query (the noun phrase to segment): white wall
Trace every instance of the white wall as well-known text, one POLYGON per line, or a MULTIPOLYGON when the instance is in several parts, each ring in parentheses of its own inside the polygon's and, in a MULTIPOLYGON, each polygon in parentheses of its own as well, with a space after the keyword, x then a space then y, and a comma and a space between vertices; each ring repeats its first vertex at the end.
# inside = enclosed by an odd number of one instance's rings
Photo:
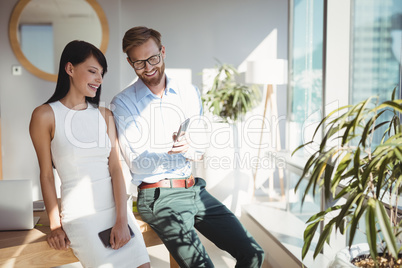
MULTIPOLYGON (((201 89, 201 69, 214 67, 218 58, 222 62, 239 66, 272 31, 277 31, 277 58, 287 58, 287 1, 265 0, 219 0, 191 1, 169 0, 140 1, 124 0, 98 0, 105 12, 109 23, 110 33, 109 45, 106 55, 110 69, 104 79, 102 100, 107 106, 114 95, 134 79, 134 72, 127 63, 121 49, 121 40, 126 30, 134 26, 143 25, 157 29, 162 35, 162 41, 166 48, 166 67, 192 69, 192 82, 201 89)), ((0 105, 3 166, 3 179, 32 178, 35 186, 39 186, 39 171, 35 154, 28 132, 28 126, 33 109, 47 100, 54 91, 55 83, 37 78, 24 69, 22 76, 12 76, 11 67, 19 64, 10 47, 8 37, 8 22, 13 8, 17 0, 0 1, 0 32, 3 37, 0 41, 0 105)), ((278 95, 280 111, 279 116, 286 113, 285 93, 278 95)), ((33 197, 40 197, 40 193, 37 189, 33 197)))

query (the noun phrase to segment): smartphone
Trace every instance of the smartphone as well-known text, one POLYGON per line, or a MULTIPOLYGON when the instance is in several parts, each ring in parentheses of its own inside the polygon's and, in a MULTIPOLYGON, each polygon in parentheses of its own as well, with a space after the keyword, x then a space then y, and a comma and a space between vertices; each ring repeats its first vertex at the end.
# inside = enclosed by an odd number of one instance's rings
POLYGON ((188 118, 183 122, 182 122, 177 132, 176 139, 175 138, 174 143, 178 140, 182 133, 183 133, 187 130, 190 120, 190 118, 188 118))
MULTIPOLYGON (((110 236, 112 228, 112 227, 98 233, 98 235, 100 239, 106 248, 110 248, 111 247, 110 240, 110 236)), ((128 225, 129 230, 131 238, 132 236, 132 239, 135 235, 130 226, 128 225)))

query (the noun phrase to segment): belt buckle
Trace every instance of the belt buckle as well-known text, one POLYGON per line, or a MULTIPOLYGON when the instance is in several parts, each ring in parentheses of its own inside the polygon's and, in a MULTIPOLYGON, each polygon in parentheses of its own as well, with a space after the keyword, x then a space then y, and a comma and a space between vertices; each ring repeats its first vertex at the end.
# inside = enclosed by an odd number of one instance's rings
POLYGON ((189 188, 189 184, 188 186, 190 180, 192 179, 192 176, 188 177, 190 178, 185 179, 185 188, 188 189, 189 188))

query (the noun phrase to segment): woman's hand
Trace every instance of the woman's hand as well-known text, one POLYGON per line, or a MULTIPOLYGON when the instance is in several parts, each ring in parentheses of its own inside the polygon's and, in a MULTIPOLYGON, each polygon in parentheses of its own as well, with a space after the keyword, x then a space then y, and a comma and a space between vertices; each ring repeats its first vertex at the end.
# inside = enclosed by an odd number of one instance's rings
POLYGON ((69 249, 70 241, 62 228, 63 227, 59 227, 55 229, 51 231, 51 232, 47 237, 47 241, 50 247, 55 249, 58 250, 65 250, 69 249))
POLYGON ((110 237, 110 243, 112 248, 116 250, 122 247, 129 242, 131 238, 129 230, 127 224, 115 224, 112 229, 110 237))

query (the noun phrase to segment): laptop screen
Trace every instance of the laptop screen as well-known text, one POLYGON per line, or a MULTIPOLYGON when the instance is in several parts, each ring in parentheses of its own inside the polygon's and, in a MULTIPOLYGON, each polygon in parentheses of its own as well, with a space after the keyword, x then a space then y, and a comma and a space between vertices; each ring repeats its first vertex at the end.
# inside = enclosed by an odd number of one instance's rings
POLYGON ((0 230, 25 230, 34 228, 33 207, 32 184, 31 180, 0 180, 0 230))

